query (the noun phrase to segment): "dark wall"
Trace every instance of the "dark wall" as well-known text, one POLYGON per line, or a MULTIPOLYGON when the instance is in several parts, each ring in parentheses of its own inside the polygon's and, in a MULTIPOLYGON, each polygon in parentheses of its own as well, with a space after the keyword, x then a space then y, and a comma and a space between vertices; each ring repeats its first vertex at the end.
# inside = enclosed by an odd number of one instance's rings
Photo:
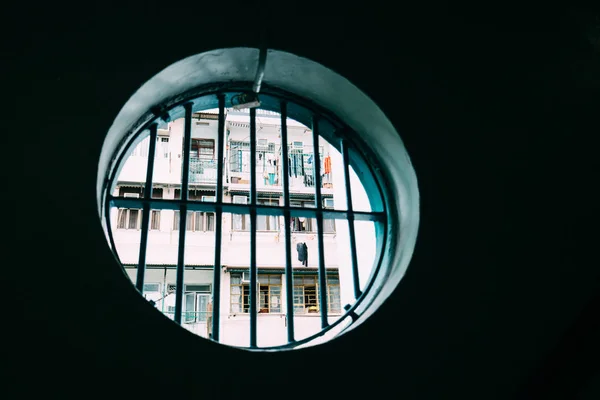
POLYGON ((593 195, 595 181, 593 137, 598 133, 600 73, 599 53, 589 39, 590 14, 559 10, 475 10, 427 5, 391 10, 385 3, 310 9, 307 2, 278 13, 272 4, 266 17, 246 5, 221 4, 212 6, 196 3, 111 7, 86 4, 86 10, 50 5, 32 7, 16 4, 5 10, 9 23, 4 25, 4 99, 7 105, 3 131, 7 138, 2 171, 9 229, 4 324, 9 333, 3 347, 8 368, 3 389, 22 394, 40 390, 52 396, 68 392, 81 395, 134 393, 136 382, 144 394, 237 397, 250 390, 251 397, 290 385, 289 394, 321 393, 352 396, 387 393, 394 398, 441 399, 445 398, 508 399, 526 391, 549 391, 557 398, 575 398, 564 393, 587 383, 589 362, 576 357, 596 350, 589 338, 594 324, 584 327, 589 337, 572 353, 564 340, 578 337, 576 321, 592 321, 581 314, 597 293, 599 273, 595 259, 586 259, 593 240, 580 233, 597 211, 593 195), (118 111, 139 86, 168 65, 190 55, 221 47, 258 45, 258 29, 267 25, 271 47, 314 59, 345 76, 375 100, 400 131, 416 170, 421 192, 421 226, 413 261, 397 291, 367 323, 332 343, 307 350, 277 354, 252 354, 207 343, 164 321, 133 290, 108 249, 96 212, 95 188, 98 157, 104 137, 118 111), (539 379, 553 372, 553 380, 539 379), (37 193, 30 197, 10 193, 37 193))

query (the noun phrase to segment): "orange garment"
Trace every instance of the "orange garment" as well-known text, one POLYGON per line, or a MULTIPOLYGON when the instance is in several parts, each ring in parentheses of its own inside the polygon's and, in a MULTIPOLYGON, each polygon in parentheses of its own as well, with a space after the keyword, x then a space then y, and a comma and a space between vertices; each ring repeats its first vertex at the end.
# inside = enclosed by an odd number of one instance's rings
POLYGON ((331 157, 329 156, 327 156, 324 161, 324 173, 327 174, 331 173, 331 157))

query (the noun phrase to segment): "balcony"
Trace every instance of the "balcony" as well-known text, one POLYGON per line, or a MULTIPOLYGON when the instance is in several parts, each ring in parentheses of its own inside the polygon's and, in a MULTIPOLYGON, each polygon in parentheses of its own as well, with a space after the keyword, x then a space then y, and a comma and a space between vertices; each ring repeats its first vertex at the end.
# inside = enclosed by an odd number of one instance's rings
POLYGON ((190 160, 189 178, 189 182, 193 183, 208 184, 217 184, 217 163, 215 159, 205 159, 193 157, 190 160))

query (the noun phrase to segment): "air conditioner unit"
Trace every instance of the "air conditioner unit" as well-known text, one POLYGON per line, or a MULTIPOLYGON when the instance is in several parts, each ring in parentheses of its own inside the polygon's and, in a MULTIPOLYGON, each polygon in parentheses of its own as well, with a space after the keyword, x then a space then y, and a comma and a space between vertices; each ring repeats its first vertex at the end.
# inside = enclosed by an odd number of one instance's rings
POLYGON ((139 194, 137 193, 124 193, 124 197, 126 197, 139 198, 139 194))
POLYGON ((216 200, 216 196, 202 196, 201 199, 204 202, 215 202, 216 200))
POLYGON ((334 199, 332 198, 324 198, 324 207, 329 208, 333 208, 334 206, 334 199))
POLYGON ((247 204, 247 196, 243 196, 235 195, 233 197, 233 203, 236 204, 247 204))
POLYGON ((296 148, 303 148, 303 142, 300 142, 296 141, 294 142, 293 143, 293 147, 296 148))
POLYGON ((160 290, 160 284, 158 283, 146 283, 145 285, 144 283, 144 287, 143 291, 146 292, 159 292, 160 290))

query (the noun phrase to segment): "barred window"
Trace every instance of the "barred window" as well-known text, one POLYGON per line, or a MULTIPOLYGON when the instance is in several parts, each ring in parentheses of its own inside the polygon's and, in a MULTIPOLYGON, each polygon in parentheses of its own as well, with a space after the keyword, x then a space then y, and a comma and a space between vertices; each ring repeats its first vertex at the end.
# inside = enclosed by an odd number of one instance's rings
MULTIPOLYGON (((396 286, 411 256, 418 223, 418 193, 412 168, 396 131, 373 102, 332 72, 299 57, 296 62, 344 88, 345 98, 324 98, 312 81, 272 80, 258 93, 249 82, 235 79, 214 87, 203 81, 178 87, 184 79, 172 79, 172 95, 165 97, 151 85, 146 88, 154 94, 152 104, 145 104, 148 93, 132 96, 134 113, 120 113, 112 127, 101 156, 98 199, 106 236, 119 261, 140 293, 151 293, 155 308, 192 332, 217 342, 243 348, 272 350, 297 348, 329 340, 347 331, 355 321, 364 319, 396 286), (189 284, 210 286, 210 293, 185 290, 189 284), (192 120, 198 113, 213 116, 199 125, 192 120), (161 282, 161 292, 151 291, 146 282, 161 282), (269 86, 278 81, 289 81, 290 88, 269 86), (402 259, 400 267, 383 264, 387 260, 402 259), (367 129, 371 122, 377 124, 377 136, 367 129), (117 195, 114 188, 133 187, 117 195), (155 197, 155 188, 165 192, 166 196, 155 197), (338 117, 353 114, 351 123, 338 117), (354 104, 352 98, 361 99, 360 108, 354 104), (406 220, 401 236, 398 228, 406 220), (168 234, 169 226, 179 234, 168 234), (388 187, 391 179, 399 186, 388 187), (199 236, 188 232, 208 232, 199 236), (306 98, 310 92, 319 98, 306 98), (148 230, 158 231, 149 237, 148 230), (176 278, 176 284, 165 280, 176 278)), ((227 49, 196 59, 199 66, 228 53, 241 58, 231 65, 250 65, 258 60, 253 49, 227 49)), ((271 51, 268 60, 284 59, 280 52, 271 51)), ((266 70, 270 74, 280 74, 276 64, 266 70)))
POLYGON ((203 158, 207 158, 211 159, 214 158, 215 145, 215 141, 212 139, 192 139, 191 148, 192 151, 190 155, 194 157, 203 158))

